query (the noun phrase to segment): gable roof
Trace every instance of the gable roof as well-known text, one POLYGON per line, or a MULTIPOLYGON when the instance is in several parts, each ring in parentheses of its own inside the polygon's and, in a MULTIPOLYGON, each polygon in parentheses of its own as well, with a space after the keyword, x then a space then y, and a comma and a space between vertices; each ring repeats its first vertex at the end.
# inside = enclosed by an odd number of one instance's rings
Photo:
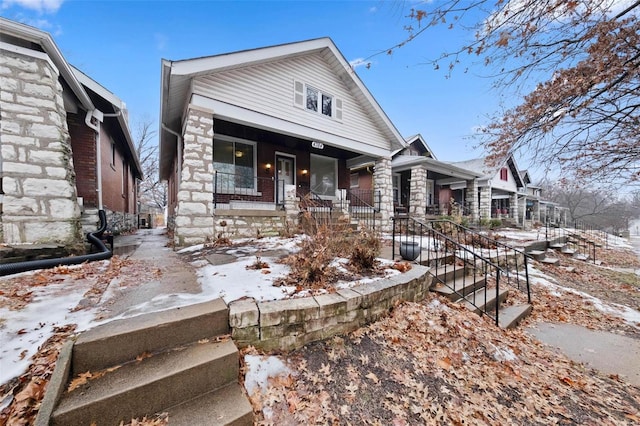
POLYGON ((170 160, 166 154, 173 152, 172 143, 174 137, 169 135, 174 132, 181 133, 181 117, 188 100, 192 79, 199 76, 298 57, 315 53, 321 54, 337 77, 341 79, 364 109, 382 131, 391 145, 391 151, 405 146, 404 140, 391 121, 330 38, 325 37, 303 41, 192 59, 173 61, 163 59, 161 67, 160 146, 161 176, 167 176, 170 160))
MULTIPOLYGON (((58 71, 61 77, 69 87, 82 107, 87 111, 93 111, 97 109, 91 94, 94 93, 112 106, 112 111, 100 111, 108 113, 124 110, 124 104, 120 99, 66 61, 50 34, 39 29, 0 17, 0 49, 25 54, 27 49, 29 55, 38 55, 41 51, 42 59, 50 61, 58 71)), ((118 117, 119 126, 127 143, 128 150, 127 155, 131 158, 136 176, 142 178, 142 171, 125 117, 120 113, 118 117)))
POLYGON ((44 59, 49 59, 59 72, 62 79, 66 82, 81 104, 88 111, 96 109, 90 98, 76 77, 72 68, 67 62, 49 33, 33 27, 0 17, 0 48, 4 50, 11 51, 19 53, 25 49, 27 49, 33 52, 35 48, 39 47, 44 55, 49 57, 44 59))
MULTIPOLYGON (((421 134, 416 134, 404 139, 408 145, 412 145, 416 144, 420 146, 428 155, 427 156, 436 160, 437 159, 433 151, 429 146, 426 141, 421 134)), ((394 156, 402 151, 407 148, 401 148, 403 149, 396 150, 393 154, 394 156)))
POLYGON ((440 161, 429 157, 421 156, 399 155, 392 159, 391 163, 393 172, 397 173, 402 171, 409 170, 413 167, 423 165, 429 170, 438 173, 467 180, 477 178, 482 175, 466 168, 460 167, 455 164, 440 161))
POLYGON ((451 162, 449 163, 461 168, 469 170, 479 174, 481 180, 489 180, 495 177, 501 168, 505 167, 509 167, 516 181, 516 185, 519 187, 524 187, 525 183, 512 155, 509 155, 501 162, 493 166, 486 165, 486 157, 477 158, 469 160, 457 162, 451 162))

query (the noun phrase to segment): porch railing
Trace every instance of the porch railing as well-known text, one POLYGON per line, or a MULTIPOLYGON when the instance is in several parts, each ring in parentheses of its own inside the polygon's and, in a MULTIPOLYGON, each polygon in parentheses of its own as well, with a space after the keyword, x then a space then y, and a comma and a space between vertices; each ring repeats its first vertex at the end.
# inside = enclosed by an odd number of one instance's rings
POLYGON ((459 244, 463 245, 479 253, 483 257, 500 266, 509 284, 521 291, 526 292, 529 304, 531 301, 530 286, 528 274, 528 256, 523 249, 515 248, 503 242, 491 238, 452 221, 443 219, 429 221, 431 226, 448 236, 459 244))
POLYGON ((351 220, 357 220, 359 224, 368 228, 375 230, 376 224, 376 218, 377 214, 380 210, 381 202, 381 195, 380 191, 374 190, 355 190, 351 189, 346 191, 346 199, 348 202, 348 210, 351 220))
MULTIPOLYGON (((465 299, 477 312, 489 316, 498 326, 499 322, 499 311, 501 292, 500 287, 505 283, 513 285, 514 275, 509 269, 509 265, 500 265, 492 260, 483 252, 470 247, 457 241, 452 235, 448 235, 428 222, 421 222, 410 217, 393 217, 393 236, 392 251, 395 259, 396 247, 410 243, 419 245, 420 253, 417 261, 422 264, 426 264, 435 269, 433 276, 437 282, 447 287, 461 299, 465 299)), ((530 294, 527 275, 527 294, 530 302, 530 294)), ((523 257, 524 266, 526 271, 526 256, 523 257)))
POLYGON ((214 208, 218 208, 221 205, 227 205, 234 201, 246 203, 248 206, 254 203, 267 203, 282 206, 284 203, 284 180, 277 180, 272 177, 260 177, 239 173, 235 174, 215 171, 213 179, 213 200, 214 208))

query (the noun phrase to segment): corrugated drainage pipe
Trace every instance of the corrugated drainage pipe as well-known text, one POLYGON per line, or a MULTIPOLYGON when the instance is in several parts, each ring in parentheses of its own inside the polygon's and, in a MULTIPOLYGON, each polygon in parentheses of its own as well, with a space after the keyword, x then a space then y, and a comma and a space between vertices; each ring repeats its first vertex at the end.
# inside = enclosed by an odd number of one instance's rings
POLYGON ((100 226, 98 230, 87 234, 87 240, 100 251, 96 253, 78 256, 39 260, 20 262, 5 264, 0 264, 0 276, 5 276, 37 269, 43 269, 52 268, 58 266, 62 266, 80 264, 89 261, 105 260, 112 257, 112 253, 101 240, 102 235, 106 229, 107 223, 106 218, 106 214, 104 210, 99 210, 100 226))

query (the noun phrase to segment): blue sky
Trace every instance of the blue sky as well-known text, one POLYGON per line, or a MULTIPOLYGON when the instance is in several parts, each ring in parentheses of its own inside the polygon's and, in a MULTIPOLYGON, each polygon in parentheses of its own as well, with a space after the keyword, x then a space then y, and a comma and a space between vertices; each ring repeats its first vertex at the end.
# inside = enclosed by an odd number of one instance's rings
MULTIPOLYGON (((136 121, 147 116, 157 124, 159 110, 161 58, 177 60, 285 43, 327 36, 331 37, 348 61, 355 61, 385 50, 407 36, 403 29, 409 9, 415 2, 387 1, 176 1, 0 0, 0 14, 4 17, 29 24, 50 32, 67 60, 125 101, 129 108, 132 128, 136 121)), ((427 59, 436 57, 445 50, 461 46, 472 34, 448 30, 443 27, 427 33, 390 55, 382 54, 373 57, 371 68, 357 67, 357 73, 404 137, 421 132, 440 160, 461 161, 482 155, 482 151, 472 149, 477 142, 469 138, 475 128, 486 122, 486 116, 498 107, 497 95, 491 90, 490 81, 475 74, 485 71, 462 73, 464 64, 447 79, 445 71, 434 71, 430 65, 420 65, 427 59)))

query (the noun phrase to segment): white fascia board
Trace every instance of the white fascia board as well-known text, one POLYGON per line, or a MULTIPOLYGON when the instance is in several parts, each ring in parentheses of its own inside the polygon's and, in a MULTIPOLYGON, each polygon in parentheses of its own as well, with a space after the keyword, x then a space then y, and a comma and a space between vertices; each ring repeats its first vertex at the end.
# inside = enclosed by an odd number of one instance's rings
POLYGON ((114 94, 94 80, 88 76, 83 72, 74 66, 70 66, 79 82, 94 92, 120 110, 126 109, 124 108, 123 101, 114 94))
POLYGON ((70 66, 66 61, 54 41, 48 33, 38 29, 0 17, 0 33, 4 33, 20 39, 26 40, 41 45, 44 51, 48 54, 63 78, 80 101, 82 105, 86 110, 91 111, 96 109, 82 85, 75 76, 70 66))
POLYGON ((251 126, 281 133, 313 141, 317 141, 335 147, 361 154, 367 154, 378 158, 380 157, 389 158, 391 153, 387 150, 369 145, 359 141, 342 137, 334 134, 328 133, 292 122, 263 114, 250 110, 212 99, 200 95, 194 94, 191 99, 191 104, 210 109, 214 111, 214 119, 219 118, 251 126))
POLYGON ((195 76, 203 73, 207 73, 240 66, 246 66, 272 60, 304 53, 309 53, 315 50, 320 50, 329 46, 332 42, 327 38, 321 38, 300 42, 280 45, 234 52, 218 55, 172 62, 171 65, 171 73, 175 75, 182 75, 195 76))

